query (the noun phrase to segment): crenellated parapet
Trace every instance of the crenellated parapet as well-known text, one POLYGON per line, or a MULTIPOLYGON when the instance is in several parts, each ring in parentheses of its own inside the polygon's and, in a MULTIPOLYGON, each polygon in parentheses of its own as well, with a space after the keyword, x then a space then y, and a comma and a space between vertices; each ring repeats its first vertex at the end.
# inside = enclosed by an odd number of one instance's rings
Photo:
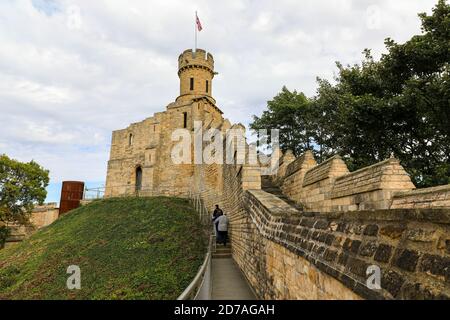
POLYGON ((195 52, 191 49, 187 49, 181 54, 178 59, 179 66, 178 70, 178 75, 180 76, 182 72, 188 69, 194 68, 198 68, 203 69, 210 72, 212 77, 214 74, 214 60, 213 56, 209 53, 202 49, 197 49, 195 52))
POLYGON ((213 56, 202 49, 198 49, 195 51, 188 49, 183 52, 179 57, 178 62, 179 65, 178 70, 178 75, 180 79, 180 94, 176 101, 179 102, 188 102, 195 98, 204 97, 211 98, 214 104, 215 102, 212 96, 212 82, 215 75, 214 66, 214 61, 213 56))

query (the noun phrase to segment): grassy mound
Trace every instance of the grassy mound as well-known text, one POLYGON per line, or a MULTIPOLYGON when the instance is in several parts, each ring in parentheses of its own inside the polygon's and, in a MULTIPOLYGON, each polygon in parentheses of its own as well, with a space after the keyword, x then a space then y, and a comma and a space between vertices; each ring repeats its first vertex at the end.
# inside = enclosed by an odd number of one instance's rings
POLYGON ((174 198, 160 197, 156 198, 123 198, 98 201, 73 211, 19 244, 0 251, 0 299, 176 299, 192 280, 204 258, 207 246, 207 237, 199 225, 196 213, 186 200, 174 198), (67 269, 71 265, 78 265, 81 270, 81 290, 68 290, 66 283, 68 278, 67 269))

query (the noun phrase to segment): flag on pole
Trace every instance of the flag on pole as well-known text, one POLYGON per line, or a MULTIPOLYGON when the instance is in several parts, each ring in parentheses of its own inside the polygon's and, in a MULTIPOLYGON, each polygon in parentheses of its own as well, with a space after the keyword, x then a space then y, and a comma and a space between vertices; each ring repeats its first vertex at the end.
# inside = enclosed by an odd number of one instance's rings
POLYGON ((197 29, 198 31, 202 31, 203 27, 202 29, 202 25, 198 16, 196 12, 196 21, 197 29))

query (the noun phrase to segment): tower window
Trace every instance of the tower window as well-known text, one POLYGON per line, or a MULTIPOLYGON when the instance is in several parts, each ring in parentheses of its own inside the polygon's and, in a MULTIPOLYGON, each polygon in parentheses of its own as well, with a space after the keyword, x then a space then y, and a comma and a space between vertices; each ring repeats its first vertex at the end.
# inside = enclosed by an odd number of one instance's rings
POLYGON ((194 78, 190 78, 190 89, 191 91, 194 90, 194 78))
POLYGON ((206 80, 206 93, 210 92, 209 91, 209 82, 210 81, 206 80))
POLYGON ((133 135, 131 132, 129 135, 128 142, 129 146, 132 146, 133 142, 133 135))
POLYGON ((183 112, 183 128, 187 128, 187 112, 183 112))

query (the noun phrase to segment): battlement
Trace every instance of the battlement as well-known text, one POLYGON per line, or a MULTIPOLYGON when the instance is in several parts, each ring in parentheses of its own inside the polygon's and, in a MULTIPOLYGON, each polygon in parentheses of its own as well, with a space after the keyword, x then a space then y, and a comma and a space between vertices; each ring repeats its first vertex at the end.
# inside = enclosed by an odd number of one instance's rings
POLYGON ((192 49, 188 49, 183 52, 179 57, 178 62, 179 60, 179 74, 187 68, 205 68, 212 73, 214 72, 214 60, 213 56, 209 53, 202 49, 197 49, 195 53, 192 49))

